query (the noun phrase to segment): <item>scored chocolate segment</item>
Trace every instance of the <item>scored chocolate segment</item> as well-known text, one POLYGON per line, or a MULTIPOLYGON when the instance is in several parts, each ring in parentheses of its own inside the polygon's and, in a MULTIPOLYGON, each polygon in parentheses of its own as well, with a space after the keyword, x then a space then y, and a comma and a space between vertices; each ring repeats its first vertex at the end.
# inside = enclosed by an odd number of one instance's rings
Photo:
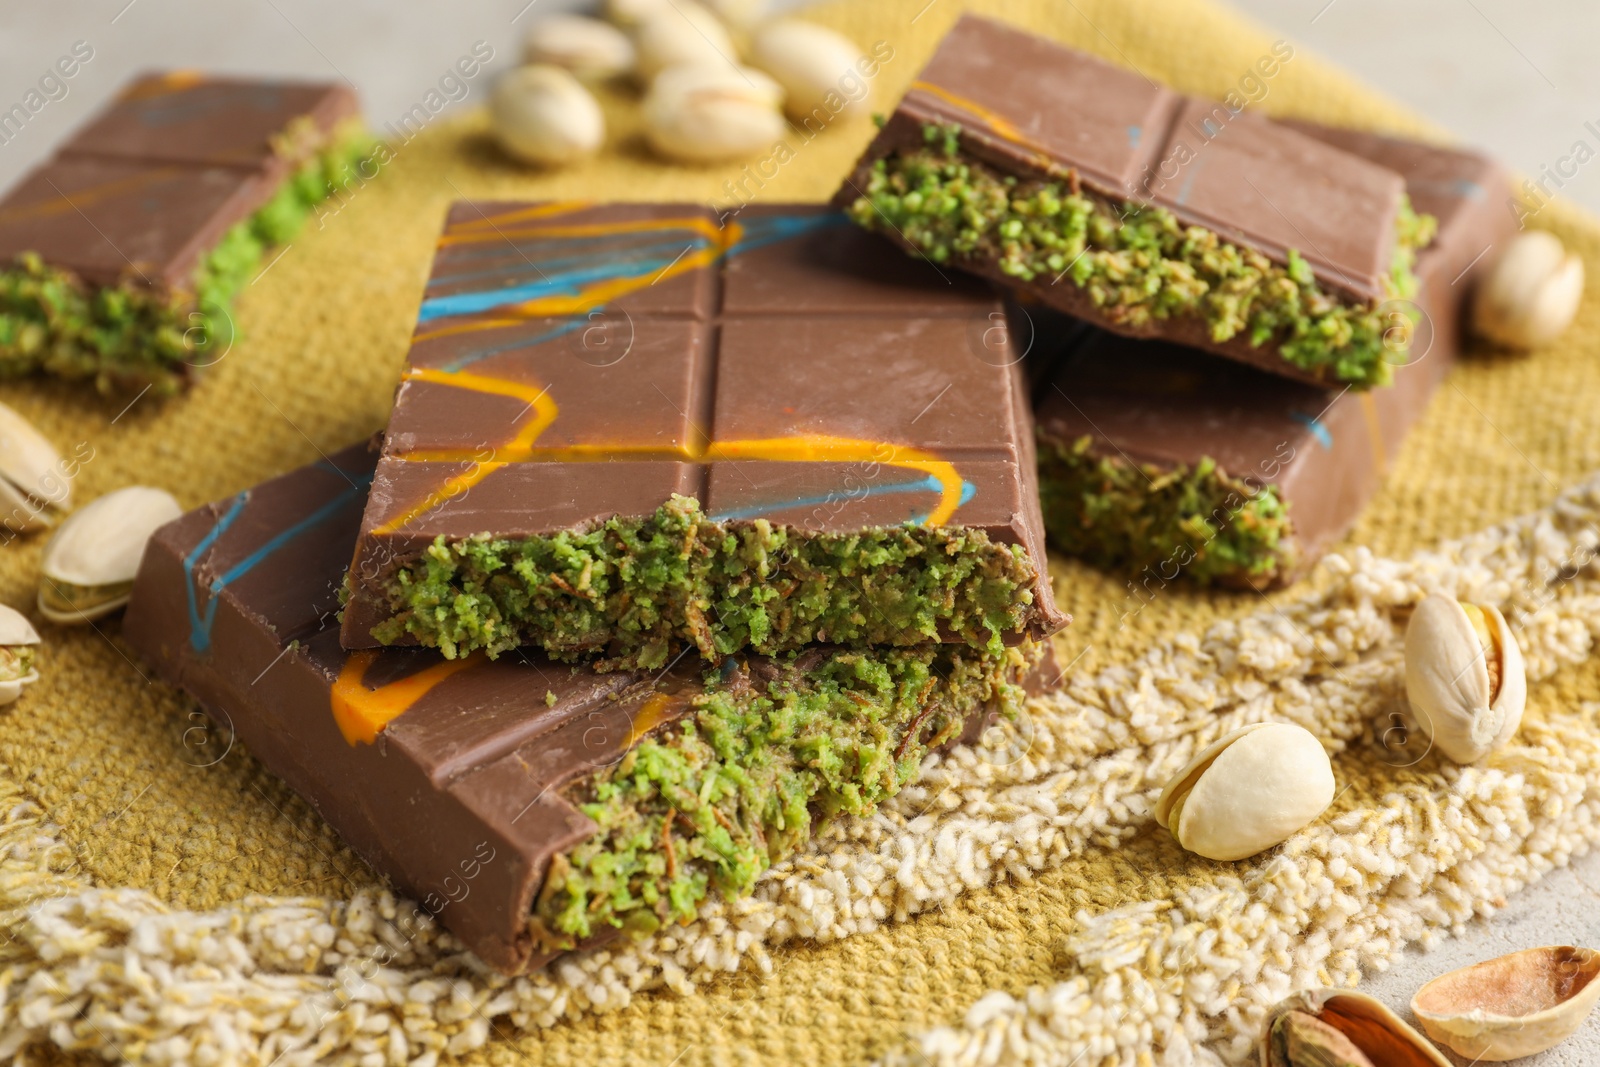
POLYGON ((358 115, 357 95, 345 85, 215 77, 188 71, 175 71, 138 79, 58 150, 62 157, 106 159, 240 169, 278 178, 310 145, 294 141, 291 124, 303 121, 325 136, 340 122, 358 115))
MULTIPOLYGON (((1287 329, 1288 316, 1247 328, 1189 294, 1195 278, 1224 271, 1235 251, 1210 262, 1194 251, 1176 255, 1173 270, 1154 276, 1175 302, 1123 307, 1119 276, 1086 280, 1074 240, 1098 249, 1121 227, 1149 225, 1139 214, 1158 207, 1181 227, 1198 227, 1281 268, 1299 284, 1320 286, 1323 295, 1301 303, 1346 305, 1362 313, 1397 293, 1392 268, 1413 240, 1411 224, 1403 228, 1403 179, 1382 163, 1213 101, 1183 96, 1138 74, 985 18, 965 15, 950 32, 836 195, 834 203, 902 247, 1004 284, 1025 286, 1033 297, 1059 310, 1128 336, 1163 338, 1206 349, 1317 385, 1349 380, 1363 387, 1387 382, 1386 366, 1372 363, 1363 332, 1327 353, 1287 329), (1032 225, 1048 230, 1055 216, 1047 206, 1027 206, 1012 233, 985 230, 987 216, 1044 184, 1054 184, 1057 208, 1066 195, 1093 198, 1097 218, 1075 239, 1072 232, 1031 236, 1032 225), (975 168, 960 179, 943 176, 929 192, 921 169, 874 184, 877 164, 944 153, 975 168), (920 213, 954 180, 968 187, 958 192, 977 238, 947 239, 957 217, 925 222, 920 213), (880 205, 892 189, 907 217, 897 222, 880 205), (902 195, 894 180, 918 186, 902 195), (1021 239, 1038 244, 1022 251, 1021 239)), ((1243 281, 1229 275, 1216 292, 1232 293, 1243 281)), ((1136 241, 1131 256, 1156 254, 1136 241)))
POLYGON ((1183 574, 1226 585, 1263 587, 1283 584, 1302 572, 1351 527, 1460 349, 1465 303, 1486 251, 1510 237, 1513 221, 1497 197, 1507 186, 1505 171, 1484 155, 1297 122, 1303 132, 1368 156, 1406 175, 1413 202, 1439 219, 1439 235, 1417 258, 1418 296, 1409 311, 1416 316, 1410 362, 1397 369, 1394 387, 1365 393, 1322 389, 1198 355, 1171 344, 1127 339, 1080 325, 1053 324, 1066 352, 1036 396, 1047 524, 1056 546, 1159 586, 1183 574))
MULTIPOLYGON (((815 681, 820 694, 830 682, 824 670, 837 650, 811 649, 790 661, 744 658, 713 674, 690 656, 666 672, 607 671, 554 664, 536 653, 450 661, 427 649, 346 652, 337 642, 337 592, 377 457, 361 445, 186 515, 155 533, 143 558, 122 634, 160 677, 191 692, 226 732, 300 793, 375 870, 424 906, 489 965, 509 975, 542 965, 566 946, 598 944, 619 932, 610 923, 558 945, 535 937, 540 894, 554 859, 596 835, 598 826, 574 801, 584 783, 648 737, 674 744, 662 733, 712 691, 753 717, 767 714, 760 700, 815 681)), ((932 721, 957 714, 937 736, 939 745, 975 737, 996 709, 998 697, 952 711, 944 703, 960 694, 953 683, 916 712, 915 700, 895 704, 900 720, 879 719, 883 706, 832 697, 887 732, 890 744, 935 743, 932 721)), ((991 682, 1020 680, 1026 657, 1010 652, 978 669, 980 694, 991 682)), ((935 674, 973 678, 973 665, 952 657, 935 674)), ((840 769, 844 790, 878 788, 882 782, 851 781, 853 763, 840 769)), ((1048 659, 1038 663, 1032 681, 1050 683, 1055 673, 1048 659)), ((752 734, 771 728, 750 717, 752 734)))
MULTIPOLYGON (((1032 473, 1025 383, 1000 302, 979 283, 908 259, 817 206, 763 206, 720 221, 706 208, 671 205, 556 205, 458 204, 450 214, 393 412, 355 559, 342 639, 350 649, 435 639, 414 627, 420 611, 398 601, 396 573, 414 567, 436 538, 455 545, 480 537, 512 542, 591 530, 607 520, 646 521, 675 495, 695 499, 703 515, 734 528, 766 519, 804 536, 946 527, 979 534, 955 549, 1023 556, 1015 617, 1003 639, 1048 633, 1064 623, 1051 599, 1032 473)), ((584 600, 591 571, 561 577, 503 569, 486 596, 518 579, 584 600)), ((520 637, 565 654, 635 639, 611 630, 564 645, 537 631, 520 637)), ((915 643, 936 637, 927 623, 915 632, 885 619, 888 643, 915 643)), ((465 646, 504 650, 519 619, 495 619, 496 637, 465 646)), ((796 633, 767 650, 809 643, 815 634, 796 633)), ((673 594, 643 592, 671 615, 673 594)))
POLYGON ((25 252, 35 252, 51 265, 68 269, 89 284, 109 287, 123 278, 156 290, 184 287, 200 260, 235 222, 247 216, 262 200, 265 186, 257 175, 215 168, 198 170, 115 160, 59 159, 45 163, 24 177, 0 205, 0 261, 9 262, 25 252))

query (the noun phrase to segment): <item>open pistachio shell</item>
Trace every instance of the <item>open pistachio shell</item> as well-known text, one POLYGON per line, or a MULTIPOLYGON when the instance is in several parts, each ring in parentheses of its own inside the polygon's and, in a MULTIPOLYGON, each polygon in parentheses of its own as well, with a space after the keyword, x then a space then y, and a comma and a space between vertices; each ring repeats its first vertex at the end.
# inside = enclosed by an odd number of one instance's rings
POLYGON ((127 603, 148 538, 160 527, 182 515, 181 505, 165 490, 137 486, 120 489, 99 498, 70 516, 52 536, 43 554, 38 605, 42 614, 52 622, 71 624, 93 620, 117 610, 127 603))
POLYGON ((1519 727, 1526 701, 1525 667, 1518 643, 1503 615, 1494 606, 1465 604, 1435 593, 1418 603, 1407 629, 1405 644, 1406 690, 1418 726, 1445 755, 1459 763, 1472 763, 1507 742, 1519 727))
POLYGON ((0 403, 0 524, 20 533, 45 528, 55 523, 56 509, 66 509, 70 504, 70 484, 61 474, 61 457, 50 441, 13 409, 0 403))
POLYGON ((1269 1012, 1259 1046, 1259 1067, 1450 1067, 1449 1061, 1424 1037, 1378 1000, 1358 992, 1330 989, 1300 991, 1278 1004, 1269 1012))
POLYGON ((19 611, 0 604, 0 705, 10 704, 18 698, 26 686, 38 680, 39 675, 34 665, 34 647, 41 641, 32 624, 19 611))
POLYGON ((1313 734, 1298 725, 1275 723, 1256 723, 1231 732, 1203 750, 1170 781, 1159 798, 1153 814, 1185 849, 1211 859, 1225 861, 1243 859, 1278 845, 1318 817, 1333 800, 1335 786, 1330 760, 1313 734))
POLYGON ((1500 1062, 1544 1052, 1573 1034, 1591 1012, 1600 996, 1600 952, 1568 946, 1551 946, 1525 950, 1449 972, 1423 985, 1412 999, 1411 1008, 1427 1035, 1461 1055, 1480 1062, 1500 1062))

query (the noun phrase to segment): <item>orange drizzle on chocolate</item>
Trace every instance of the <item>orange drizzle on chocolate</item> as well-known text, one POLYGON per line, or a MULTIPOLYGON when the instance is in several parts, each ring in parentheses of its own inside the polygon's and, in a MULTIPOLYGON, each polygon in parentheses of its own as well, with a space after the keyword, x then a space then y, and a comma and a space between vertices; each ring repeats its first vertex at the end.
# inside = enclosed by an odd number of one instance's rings
POLYGON ((330 701, 334 719, 347 742, 353 746, 358 742, 371 744, 386 725, 409 709, 444 680, 482 660, 481 652, 459 660, 446 660, 415 674, 375 689, 369 689, 362 683, 366 673, 379 654, 376 650, 350 652, 331 690, 330 701))

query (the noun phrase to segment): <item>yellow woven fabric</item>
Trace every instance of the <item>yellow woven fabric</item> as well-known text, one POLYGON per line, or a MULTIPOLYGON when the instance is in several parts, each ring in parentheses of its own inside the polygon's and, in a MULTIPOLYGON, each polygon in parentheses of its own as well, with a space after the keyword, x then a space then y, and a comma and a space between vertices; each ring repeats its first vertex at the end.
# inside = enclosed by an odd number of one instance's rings
MULTIPOLYGON (((301 237, 240 298, 241 341, 191 395, 174 401, 103 401, 64 387, 32 382, 4 384, 0 397, 37 423, 67 454, 82 442, 94 451, 73 488, 80 501, 133 482, 168 487, 188 507, 226 495, 366 436, 383 425, 444 211, 454 198, 726 200, 740 167, 692 169, 656 163, 641 146, 633 100, 619 94, 605 101, 614 151, 575 169, 547 175, 512 167, 485 140, 481 114, 437 125, 401 147, 387 173, 301 237)), ((856 1063, 893 1053, 913 1034, 960 1023, 969 1007, 991 989, 1015 994, 1062 980, 1062 947, 1082 926, 1074 917, 1206 885, 1226 875, 1227 866, 1184 862, 1154 831, 1121 849, 1093 847, 1039 873, 1032 884, 973 890, 930 913, 830 943, 795 942, 773 950, 770 975, 749 968, 685 998, 664 991, 640 996, 627 1008, 525 1033, 506 1023, 467 1063, 757 1062, 856 1063)), ((347 898, 375 880, 330 829, 260 765, 236 751, 214 766, 192 767, 192 707, 165 686, 151 683, 117 645, 117 622, 90 629, 44 628, 43 680, 0 716, 0 784, 35 800, 66 849, 51 862, 98 886, 146 890, 175 909, 214 910, 253 894, 347 898)), ((1547 505, 1599 465, 1600 317, 1592 294, 1575 328, 1556 345, 1529 358, 1478 357, 1454 371, 1404 450, 1386 486, 1350 539, 1383 557, 1399 557, 1547 505)), ((988 13, 1122 63, 1184 90, 1223 97, 1269 49, 1272 38, 1230 13, 1199 0, 874 0, 823 6, 811 15, 865 45, 886 40, 895 51, 873 86, 880 106, 894 102, 963 7, 988 13)), ((1079 676, 1132 661, 1155 640, 1262 609, 1262 597, 1201 594, 1175 585, 1137 614, 1122 581, 1055 559, 1057 596, 1076 621, 1057 649, 1079 676)), ((1261 111, 1415 133, 1428 128, 1302 51, 1271 80, 1261 111)), ((825 200, 873 132, 859 119, 809 140, 792 136, 793 157, 758 192, 762 202, 825 200)), ((1534 689, 1530 718, 1600 698, 1600 674, 1570 665, 1534 689)), ((0 601, 31 606, 42 538, 32 536, 0 551, 0 601)), ((1600 275, 1600 225, 1555 205, 1538 216, 1600 275)), ((1392 787, 1395 771, 1341 763, 1357 788, 1340 801, 1345 810, 1392 787)), ((508 66, 514 48, 506 41, 489 70, 508 66)))

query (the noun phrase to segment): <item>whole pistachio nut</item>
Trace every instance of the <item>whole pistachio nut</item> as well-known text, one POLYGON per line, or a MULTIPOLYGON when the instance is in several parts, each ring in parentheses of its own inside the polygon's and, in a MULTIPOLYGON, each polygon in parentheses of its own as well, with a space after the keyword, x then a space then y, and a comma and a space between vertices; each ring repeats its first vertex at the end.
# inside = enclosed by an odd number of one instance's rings
POLYGON ((763 14, 767 5, 765 0, 703 0, 704 5, 728 26, 736 30, 747 30, 758 22, 763 14))
POLYGON ((8 606, 0 605, 0 705, 10 704, 18 698, 26 686, 37 680, 36 647, 40 642, 39 636, 25 616, 8 606))
POLYGON ((1585 275, 1583 261, 1575 254, 1567 252, 1559 239, 1545 231, 1527 231, 1512 239, 1479 282, 1472 298, 1473 321, 1478 332, 1496 342, 1515 348, 1535 348, 1551 342, 1569 326, 1575 316, 1583 294, 1585 275))
POLYGON ((1525 670, 1520 649, 1502 614, 1492 606, 1471 605, 1437 594, 1426 597, 1414 610, 1405 638, 1406 691, 1417 725, 1446 756, 1459 763, 1472 763, 1508 741, 1519 726, 1526 700, 1525 670))
POLYGON ((1421 1035, 1375 998, 1351 991, 1320 989, 1297 993, 1270 1009, 1259 1045, 1259 1067, 1450 1067, 1447 1059, 1421 1035))
POLYGON ((669 158, 691 162, 714 162, 747 157, 772 147, 783 135, 785 126, 778 108, 782 95, 778 85, 759 71, 724 67, 684 66, 664 71, 655 81, 643 105, 646 135, 654 150, 669 158))
POLYGON ((1411 1008, 1427 1035, 1473 1062, 1501 1062, 1541 1053, 1571 1036, 1590 1014, 1600 996, 1600 951, 1569 946, 1553 946, 1530 949, 1479 963, 1440 976, 1423 985, 1412 999, 1411 1008))
POLYGON ((50 527, 70 505, 70 483, 62 474, 62 458, 49 440, 11 407, 0 403, 0 525, 20 533, 50 527))
POLYGON ((90 621, 117 610, 127 603, 147 541, 157 529, 182 515, 182 508, 170 494, 160 489, 136 486, 117 490, 98 498, 69 517, 52 536, 43 553, 38 604, 41 614, 52 622, 68 624, 90 621))
POLYGON ((635 61, 635 49, 629 37, 617 28, 601 20, 568 14, 558 14, 535 23, 528 34, 524 49, 524 61, 529 64, 542 64, 562 67, 581 79, 599 81, 632 71, 635 61))
POLYGON ((565 165, 596 153, 604 139, 604 117, 598 102, 570 71, 558 66, 535 64, 516 69, 495 82, 490 104, 492 125, 497 139, 508 154, 524 162, 548 166, 565 165))
POLYGON ((1332 801, 1335 786, 1330 760, 1315 736, 1300 726, 1281 723, 1259 723, 1231 732, 1203 750, 1169 782, 1158 800, 1154 814, 1183 848, 1207 858, 1223 861, 1243 859, 1276 846, 1317 818, 1332 801))
POLYGON ((606 0, 603 9, 604 18, 615 25, 626 28, 635 27, 649 18, 670 8, 672 0, 606 0))
POLYGON ((785 111, 798 122, 812 121, 823 127, 839 114, 865 113, 870 107, 868 84, 860 75, 865 56, 853 42, 830 29, 797 19, 781 19, 758 28, 751 41, 750 63, 773 77, 785 93, 785 111))
POLYGON ((637 51, 638 73, 647 83, 669 68, 680 66, 707 66, 731 70, 737 63, 737 49, 725 26, 712 12, 692 0, 675 0, 670 4, 645 17, 636 28, 634 41, 637 51))

